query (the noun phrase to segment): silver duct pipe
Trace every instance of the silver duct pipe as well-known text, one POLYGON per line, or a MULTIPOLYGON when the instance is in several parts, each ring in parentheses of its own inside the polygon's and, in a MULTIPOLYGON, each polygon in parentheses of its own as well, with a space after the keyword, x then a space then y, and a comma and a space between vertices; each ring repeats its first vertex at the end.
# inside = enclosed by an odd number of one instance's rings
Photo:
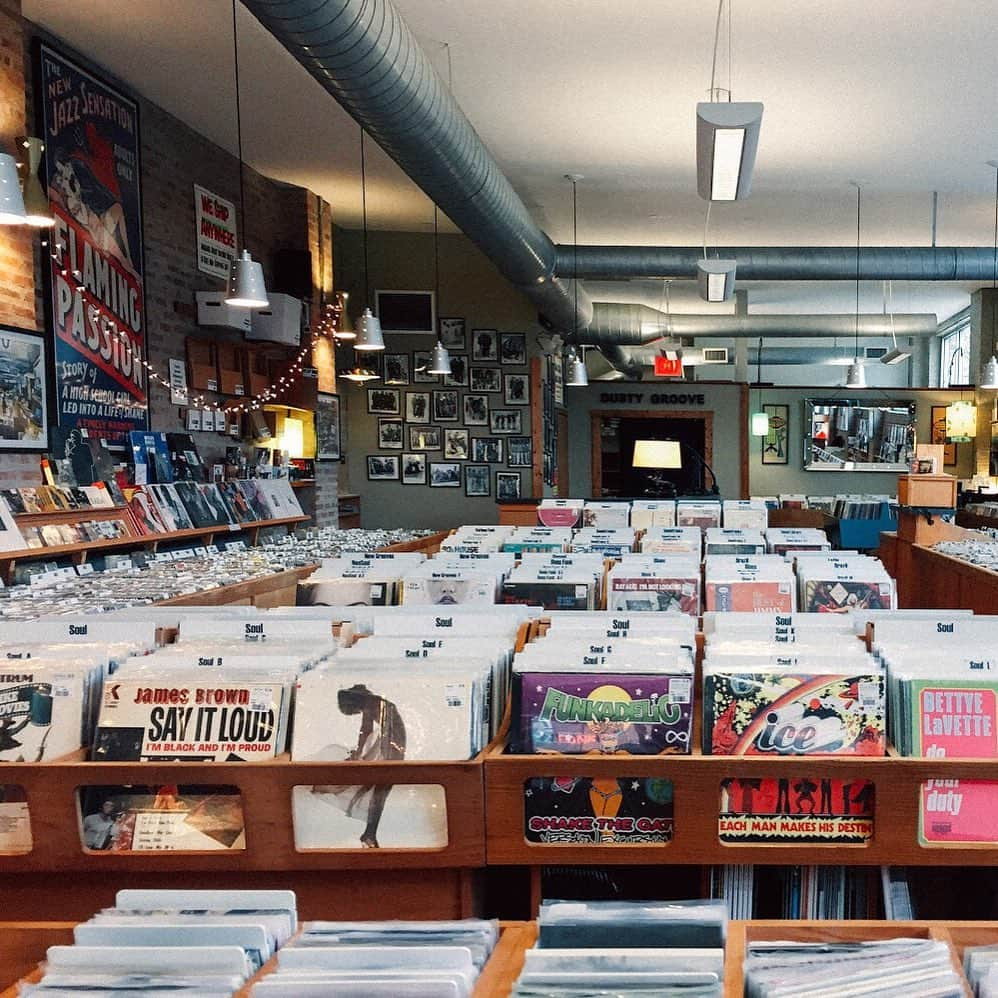
MULTIPOLYGON (((860 279, 865 280, 956 281, 992 280, 994 273, 994 247, 865 247, 860 250, 860 279)), ((738 261, 737 281, 774 280, 856 280, 856 247, 720 247, 718 251, 738 261)), ((694 247, 578 246, 578 277, 584 280, 623 280, 641 278, 695 278, 697 260, 702 259, 702 248, 694 247)), ((573 274, 573 246, 557 245, 554 273, 561 275, 573 274)))
MULTIPOLYGON (((840 365, 844 367, 853 359, 853 341, 849 340, 838 347, 763 346, 761 361, 762 367, 816 365, 840 365)), ((655 356, 661 352, 655 343, 644 346, 628 348, 611 346, 600 349, 608 358, 619 357, 632 368, 648 368, 653 366, 655 356)), ((752 349, 750 366, 754 377, 757 351, 752 349)), ((699 370, 710 372, 715 365, 698 365, 699 370)), ((729 364, 733 364, 735 360, 729 355, 729 364)), ((873 364, 878 363, 872 358, 867 362, 873 364)), ((614 359, 614 367, 619 366, 614 359)), ((866 357, 861 353, 861 360, 866 357)), ((890 344, 884 344, 885 349, 890 344)))
MULTIPOLYGON (((532 298, 554 326, 569 330, 577 324, 572 284, 554 276, 555 247, 546 234, 542 232, 434 69, 391 0, 241 0, 254 15, 488 257, 506 278, 532 298)), ((589 297, 579 288, 578 326, 587 326, 591 315, 589 297)))
MULTIPOLYGON (((581 344, 599 346, 635 346, 650 343, 663 337, 676 338, 789 337, 796 338, 838 336, 850 337, 856 334, 857 318, 855 314, 802 315, 766 314, 735 315, 668 314, 645 305, 597 302, 593 306, 593 318, 587 329, 580 330, 578 339, 581 344)), ((899 337, 933 335, 938 328, 935 314, 895 314, 891 316, 877 313, 859 315, 859 336, 890 336, 892 331, 899 337)))

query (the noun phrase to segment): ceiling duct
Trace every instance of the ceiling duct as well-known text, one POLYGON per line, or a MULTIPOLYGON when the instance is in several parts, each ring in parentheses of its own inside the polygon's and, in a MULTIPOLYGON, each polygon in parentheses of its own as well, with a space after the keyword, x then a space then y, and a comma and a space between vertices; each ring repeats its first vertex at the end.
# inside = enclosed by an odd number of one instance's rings
MULTIPOLYGON (((994 272, 994 247, 863 247, 859 253, 860 280, 961 281, 991 280, 994 272)), ((737 261, 739 281, 818 281, 857 280, 856 247, 716 247, 718 252, 737 261)), ((703 256, 703 247, 582 246, 578 246, 578 277, 584 280, 672 279, 692 279, 703 256)), ((556 250, 555 274, 561 275, 573 273, 572 247, 557 245, 556 250)))
MULTIPOLYGON (((857 318, 855 314, 800 315, 778 314, 725 315, 667 314, 647 305, 597 302, 593 304, 593 317, 589 327, 579 333, 579 343, 596 346, 634 346, 650 344, 668 335, 670 339, 682 337, 713 338, 752 337, 776 337, 799 338, 855 335, 857 318)), ((890 336, 892 328, 898 336, 924 336, 936 334, 938 324, 935 314, 895 314, 891 316, 878 314, 859 315, 859 335, 864 336, 890 336)))
POLYGON ((242 0, 244 5, 377 142, 449 218, 492 260, 503 275, 531 298, 553 326, 564 329, 587 325, 590 319, 590 298, 579 288, 577 318, 572 284, 554 276, 555 246, 534 220, 417 42, 391 0, 242 0))

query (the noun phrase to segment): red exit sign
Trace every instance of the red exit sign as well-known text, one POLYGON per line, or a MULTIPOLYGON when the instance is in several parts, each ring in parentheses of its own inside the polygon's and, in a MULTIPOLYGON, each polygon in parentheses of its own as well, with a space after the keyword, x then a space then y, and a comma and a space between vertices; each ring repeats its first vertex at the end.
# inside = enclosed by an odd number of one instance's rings
POLYGON ((654 375, 661 377, 683 377, 683 368, 681 358, 677 358, 672 360, 664 356, 659 355, 654 357, 654 375))

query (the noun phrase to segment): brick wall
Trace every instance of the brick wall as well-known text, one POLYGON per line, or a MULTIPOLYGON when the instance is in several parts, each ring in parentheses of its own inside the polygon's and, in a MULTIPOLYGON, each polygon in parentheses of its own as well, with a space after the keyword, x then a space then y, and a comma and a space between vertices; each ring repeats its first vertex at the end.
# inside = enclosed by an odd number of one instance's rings
MULTIPOLYGON (((275 182, 244 167, 246 219, 239 208, 239 160, 141 96, 132 94, 139 102, 141 142, 146 311, 147 358, 165 378, 169 358, 186 359, 185 340, 189 335, 241 342, 240 333, 199 329, 193 315, 194 295, 197 290, 223 290, 224 282, 197 271, 195 256, 195 216, 193 186, 196 182, 236 204, 240 240, 263 265, 269 288, 273 286, 272 259, 277 249, 313 249, 313 282, 318 288, 321 278, 318 268, 319 211, 315 196, 301 188, 275 182)), ((0 227, 0 322, 37 329, 45 329, 39 237, 21 227, 0 227)), ((20 18, 20 0, 0 0, 0 151, 13 151, 13 136, 25 133, 25 120, 33 120, 31 94, 26 92, 25 74, 34 27, 20 18)), ((170 405, 168 390, 153 382, 150 387, 150 416, 152 428, 168 432, 184 430, 184 411, 170 405)), ((0 484, 36 482, 39 476, 37 455, 0 454, 0 484)), ((336 466, 323 465, 322 488, 316 490, 315 505, 325 522, 335 522, 336 466)), ((219 433, 196 433, 198 448, 208 463, 218 460, 232 441, 219 433)), ((322 206, 326 287, 331 290, 332 259, 329 205, 322 206)), ((296 351, 275 345, 266 349, 280 368, 296 351)), ((321 363, 327 390, 335 390, 335 372, 327 358, 321 363)), ((57 39, 49 39, 61 50, 73 56, 72 47, 57 39)), ((311 505, 307 489, 302 495, 303 505, 311 505)), ((305 399, 315 386, 306 386, 305 399)))

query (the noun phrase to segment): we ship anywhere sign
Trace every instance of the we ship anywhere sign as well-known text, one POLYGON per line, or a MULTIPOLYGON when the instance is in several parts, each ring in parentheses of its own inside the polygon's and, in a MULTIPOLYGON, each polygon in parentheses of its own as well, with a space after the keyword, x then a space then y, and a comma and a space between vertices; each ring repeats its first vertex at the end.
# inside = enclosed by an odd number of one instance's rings
POLYGON ((51 311, 55 337, 55 382, 59 426, 83 429, 114 447, 124 447, 130 431, 148 428, 147 382, 145 375, 145 316, 138 118, 138 106, 47 46, 40 46, 40 76, 48 197, 56 222, 49 239, 49 276, 51 311))
POLYGON ((237 236, 235 207, 232 203, 195 184, 194 192, 197 256, 197 265, 199 271, 224 280, 228 278, 231 261, 236 257, 237 236))

